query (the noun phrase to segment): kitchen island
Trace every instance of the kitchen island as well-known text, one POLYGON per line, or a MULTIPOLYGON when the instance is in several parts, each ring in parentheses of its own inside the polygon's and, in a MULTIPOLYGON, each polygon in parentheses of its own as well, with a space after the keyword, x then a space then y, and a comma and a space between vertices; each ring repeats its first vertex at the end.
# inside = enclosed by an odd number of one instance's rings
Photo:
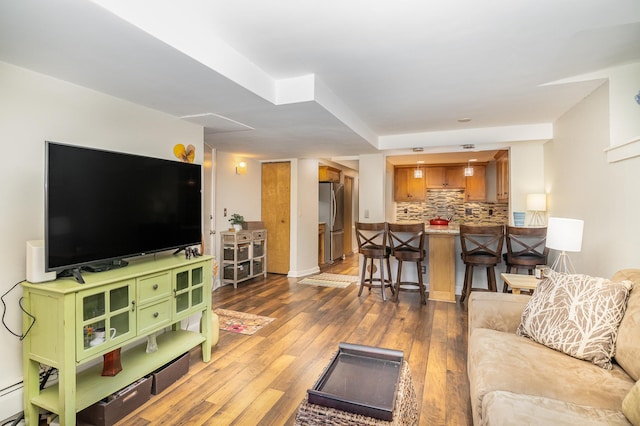
POLYGON ((425 224, 425 232, 428 236, 429 270, 429 300, 455 302, 455 286, 456 282, 455 275, 456 265, 455 246, 455 242, 459 233, 459 225, 455 224, 444 225, 431 225, 425 224))

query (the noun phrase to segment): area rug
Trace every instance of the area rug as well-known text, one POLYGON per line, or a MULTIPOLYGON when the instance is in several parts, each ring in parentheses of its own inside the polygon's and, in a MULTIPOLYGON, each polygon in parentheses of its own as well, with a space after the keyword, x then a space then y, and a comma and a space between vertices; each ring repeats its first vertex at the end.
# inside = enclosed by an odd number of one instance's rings
POLYGON ((305 278, 298 283, 302 284, 315 285, 319 286, 330 287, 345 288, 351 284, 359 281, 359 276, 337 274, 321 273, 322 274, 315 275, 305 278))
POLYGON ((266 325, 275 320, 275 318, 260 316, 248 313, 222 309, 215 309, 213 312, 217 314, 219 318, 219 327, 221 330, 248 335, 252 335, 266 325))

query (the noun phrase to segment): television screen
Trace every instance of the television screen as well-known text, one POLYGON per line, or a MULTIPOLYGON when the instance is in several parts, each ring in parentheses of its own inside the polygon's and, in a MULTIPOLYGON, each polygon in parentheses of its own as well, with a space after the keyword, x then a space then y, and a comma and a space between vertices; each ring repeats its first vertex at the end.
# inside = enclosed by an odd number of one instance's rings
POLYGON ((101 265, 113 264, 124 258, 199 244, 201 240, 201 169, 200 165, 81 147, 46 141, 45 202, 45 246, 46 270, 60 272, 94 265, 94 270, 100 270, 101 265))

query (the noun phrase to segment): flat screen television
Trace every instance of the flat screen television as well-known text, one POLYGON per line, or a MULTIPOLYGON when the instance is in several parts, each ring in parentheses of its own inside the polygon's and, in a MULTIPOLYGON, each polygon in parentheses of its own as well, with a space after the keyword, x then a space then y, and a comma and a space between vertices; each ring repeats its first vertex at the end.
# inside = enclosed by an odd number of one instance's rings
POLYGON ((76 146, 47 141, 45 147, 45 267, 47 272, 54 271, 60 276, 72 275, 82 282, 80 271, 99 271, 126 264, 122 259, 174 249, 178 250, 201 243, 201 165, 76 146))

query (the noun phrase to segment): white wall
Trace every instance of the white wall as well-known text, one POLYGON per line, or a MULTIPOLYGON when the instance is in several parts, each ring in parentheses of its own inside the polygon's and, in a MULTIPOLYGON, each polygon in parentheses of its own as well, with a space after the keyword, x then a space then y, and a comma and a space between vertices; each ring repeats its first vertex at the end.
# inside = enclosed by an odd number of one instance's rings
MULTIPOLYGON (((544 151, 543 144, 538 142, 534 142, 524 143, 515 143, 511 145, 509 156, 510 179, 509 202, 510 213, 516 211, 522 211, 526 212, 525 224, 529 223, 532 212, 526 211, 526 195, 532 193, 544 193, 544 151)), ((511 213, 508 221, 513 225, 513 216, 511 213)))
MULTIPOLYGON (((613 163, 607 162, 605 150, 610 144, 609 114, 610 108, 609 86, 605 84, 561 117, 554 125, 554 140, 545 144, 545 176, 549 205, 549 216, 576 218, 585 220, 582 252, 569 254, 578 272, 607 277, 619 269, 640 266, 640 256, 637 245, 640 238, 640 224, 637 213, 640 209, 640 194, 636 182, 640 181, 640 156, 613 163)), ((639 121, 638 111, 640 107, 626 103, 627 107, 635 111, 635 121, 639 121)), ((610 110, 618 110, 623 106, 617 105, 610 110)), ((551 262, 556 255, 552 249, 551 262)), ((632 98, 634 93, 628 93, 632 98)))
POLYGON ((363 222, 383 222, 386 220, 385 215, 385 190, 386 184, 385 177, 386 163, 384 155, 380 153, 374 154, 361 155, 359 159, 359 212, 358 221, 363 222))
POLYGON ((611 138, 610 145, 615 145, 624 144, 634 140, 640 143, 640 105, 637 104, 634 98, 640 91, 640 63, 637 63, 608 69, 609 77, 610 117, 610 130, 611 138))
MULTIPOLYGON (((174 159, 173 146, 178 143, 196 145, 196 163, 202 163, 203 128, 162 113, 138 106, 97 92, 0 62, 0 142, 3 154, 0 159, 0 250, 0 270, 2 274, 0 293, 4 294, 15 284, 25 279, 25 244, 27 240, 44 239, 44 141, 48 140, 170 159, 174 159)), ((0 331, 0 345, 3 349, 2 364, 0 371, 0 390, 22 381, 21 342, 1 326, 0 331)), ((17 303, 23 291, 18 287, 3 299, 7 302, 5 321, 12 330, 21 333, 21 313, 17 303)), ((0 420, 22 411, 22 401, 13 392, 0 399, 0 420)), ((77 204, 82 207, 82 194, 78 194, 77 204)))
POLYGON ((292 206, 292 212, 295 212, 295 222, 292 214, 292 247, 292 253, 290 271, 288 275, 292 277, 299 277, 319 272, 318 257, 318 216, 319 206, 318 161, 314 159, 301 159, 296 161, 297 176, 296 183, 292 182, 292 195, 296 193, 295 202, 292 206))

